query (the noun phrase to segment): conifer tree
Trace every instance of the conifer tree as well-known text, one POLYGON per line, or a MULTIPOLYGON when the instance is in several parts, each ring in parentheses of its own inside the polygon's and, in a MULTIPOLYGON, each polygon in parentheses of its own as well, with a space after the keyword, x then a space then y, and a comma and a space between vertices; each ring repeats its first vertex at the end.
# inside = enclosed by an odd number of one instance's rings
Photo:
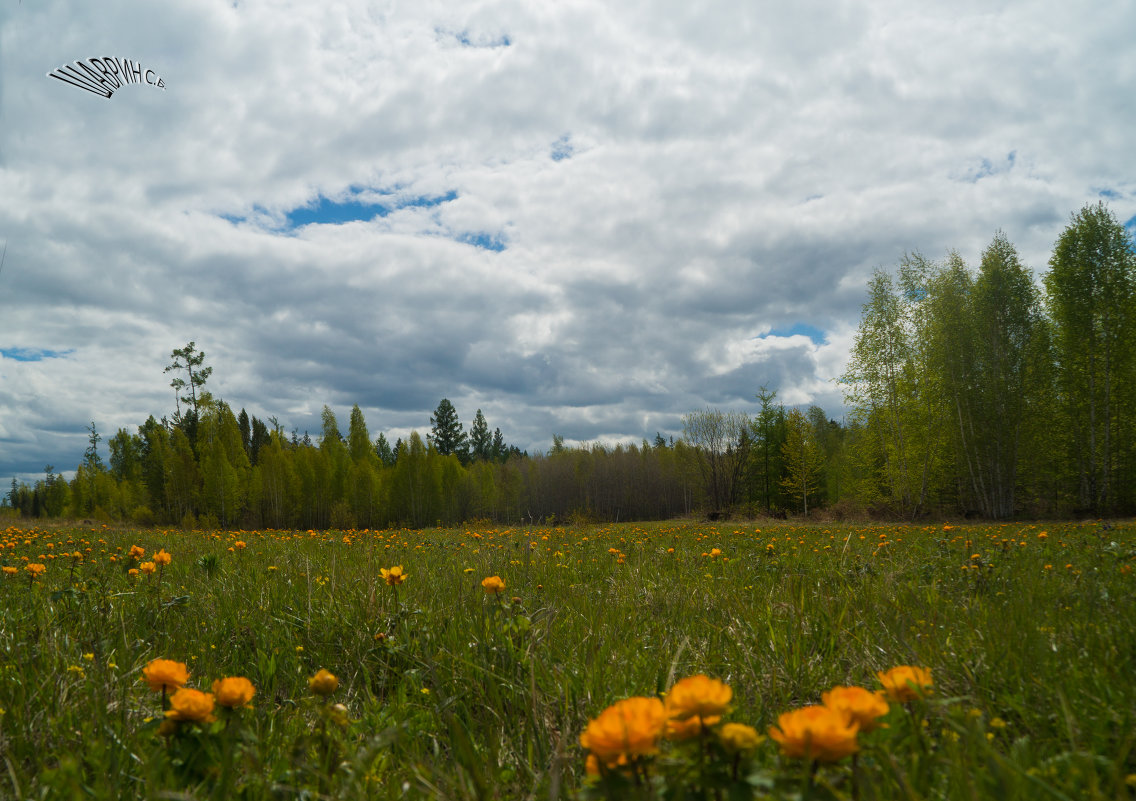
POLYGON ((455 454, 464 464, 468 459, 468 438, 458 417, 456 410, 448 399, 443 398, 431 418, 431 433, 429 437, 429 443, 442 455, 455 454))
POLYGON ((472 459, 476 461, 489 461, 492 457, 492 449, 493 441, 482 411, 478 408, 470 432, 470 454, 472 459))

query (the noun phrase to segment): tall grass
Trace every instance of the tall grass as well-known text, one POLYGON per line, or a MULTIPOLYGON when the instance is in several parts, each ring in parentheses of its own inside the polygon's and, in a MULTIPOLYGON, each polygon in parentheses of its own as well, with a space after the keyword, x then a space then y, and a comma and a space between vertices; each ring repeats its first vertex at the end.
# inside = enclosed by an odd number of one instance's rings
MULTIPOLYGON (((863 754, 854 783, 847 763, 825 768, 809 791, 821 798, 1136 798, 1136 528, 1131 524, 771 527, 674 523, 602 527, 304 532, 191 532, 97 528, 8 528, 0 539, 0 563, 18 570, 0 583, 0 798, 570 798, 586 784, 578 734, 608 705, 626 696, 662 694, 677 678, 703 672, 734 688, 732 719, 766 731, 781 712, 812 703, 835 684, 877 687, 876 672, 904 663, 932 668, 936 693, 919 708, 919 726, 899 715, 863 754), (186 663, 199 690, 224 676, 246 676, 257 687, 252 707, 221 715, 216 723, 161 735, 162 699, 140 680, 143 666, 158 656, 186 663), (337 691, 325 699, 310 692, 307 679, 322 667, 340 678, 337 691), (128 574, 162 547, 174 558, 158 575, 128 574), (402 586, 386 586, 379 571, 397 564, 410 576, 402 586), (480 582, 493 574, 505 579, 504 594, 487 595, 480 582), (39 579, 24 570, 32 562, 47 565, 39 579), (132 544, 146 549, 141 561, 128 556, 132 544)), ((746 792, 755 797, 792 797, 801 768, 768 741, 756 752, 746 792)), ((643 788, 684 798, 681 786, 643 788)))

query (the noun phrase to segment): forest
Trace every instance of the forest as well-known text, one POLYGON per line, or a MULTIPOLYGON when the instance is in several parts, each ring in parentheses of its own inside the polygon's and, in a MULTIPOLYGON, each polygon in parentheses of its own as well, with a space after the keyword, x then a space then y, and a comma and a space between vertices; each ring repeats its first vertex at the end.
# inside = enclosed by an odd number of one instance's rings
POLYGON ((915 253, 873 274, 846 372, 840 379, 849 413, 838 423, 819 407, 785 408, 771 388, 755 388, 754 413, 708 408, 684 416, 682 436, 632 444, 567 447, 556 434, 547 453, 528 454, 506 444, 499 427, 492 432, 479 409, 467 432, 448 398, 438 403, 425 439, 416 432, 391 445, 383 434, 373 440, 359 405, 352 408, 345 435, 334 412, 325 405, 319 437, 287 435, 275 417, 266 422, 233 409, 206 389, 211 370, 192 342, 170 354, 176 410, 169 418, 149 418, 133 432, 121 428, 105 442, 110 456, 104 463, 94 422, 89 429, 89 448, 70 482, 49 466, 32 487, 14 480, 4 501, 21 516, 86 518, 188 527, 338 529, 445 525, 477 520, 506 523, 650 520, 692 515, 866 517, 895 520, 1124 515, 1136 510, 1136 253, 1131 234, 1104 203, 1074 213, 1056 242, 1040 287, 1005 234, 997 233, 973 269, 956 252, 937 262, 915 253))

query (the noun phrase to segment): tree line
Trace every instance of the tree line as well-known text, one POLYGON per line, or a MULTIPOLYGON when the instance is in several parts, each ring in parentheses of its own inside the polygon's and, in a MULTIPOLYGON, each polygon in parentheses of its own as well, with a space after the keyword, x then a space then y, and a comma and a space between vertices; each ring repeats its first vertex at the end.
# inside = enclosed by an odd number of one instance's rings
POLYGON ((651 444, 566 446, 556 434, 549 452, 530 455, 507 443, 478 410, 467 433, 449 399, 438 403, 425 441, 417 432, 391 445, 382 433, 372 441, 360 407, 353 407, 345 436, 332 410, 324 406, 318 440, 233 410, 205 389, 211 370, 192 342, 170 354, 176 410, 171 420, 150 418, 133 434, 121 428, 109 441, 109 466, 98 455, 99 434, 92 422, 87 453, 70 483, 48 466, 33 487, 13 481, 7 501, 24 515, 89 517, 200 526, 296 528, 422 526, 482 519, 505 523, 525 521, 658 519, 694 514, 786 515, 828 509, 833 514, 912 518, 928 515, 988 517, 1126 514, 1136 510, 1136 255, 1131 236, 1102 202, 1075 213, 1057 241, 1040 289, 1005 235, 997 232, 974 271, 954 252, 938 263, 915 253, 873 275, 842 385, 849 414, 838 423, 817 406, 785 409, 771 388, 758 389, 755 414, 709 408, 686 415, 678 441, 657 434, 651 444))

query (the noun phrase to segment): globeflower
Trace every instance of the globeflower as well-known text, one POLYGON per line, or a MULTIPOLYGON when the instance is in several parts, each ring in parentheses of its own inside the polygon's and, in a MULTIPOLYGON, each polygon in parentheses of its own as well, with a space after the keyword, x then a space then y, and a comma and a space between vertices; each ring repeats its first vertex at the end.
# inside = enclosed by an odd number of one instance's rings
POLYGON ((381 576, 389 586, 396 586, 402 584, 408 576, 403 571, 402 566, 394 566, 389 569, 384 568, 380 568, 381 576))
POLYGON ((148 575, 152 574, 156 571, 156 566, 154 562, 150 561, 151 562, 144 562, 140 563, 139 568, 142 573, 148 575))
POLYGON ((212 689, 217 703, 224 707, 235 708, 247 705, 255 695, 255 688, 247 678, 241 677, 227 677, 213 681, 212 689))
POLYGON ((163 549, 154 555, 153 560, 155 564, 164 566, 170 564, 172 556, 163 549))
POLYGON ((145 552, 145 549, 141 547, 136 545, 132 545, 129 551, 129 555, 136 560, 141 559, 145 552))
POLYGON ((857 734, 860 726, 846 713, 829 707, 816 705, 780 714, 777 726, 769 727, 769 736, 780 744, 782 754, 789 757, 810 759, 825 762, 833 762, 858 751, 857 734))
POLYGON ((499 576, 493 575, 482 580, 481 584, 487 594, 498 594, 505 589, 505 583, 499 576))
POLYGON ((889 705, 880 695, 860 687, 849 687, 837 686, 822 695, 822 705, 847 713, 858 724, 860 732, 868 732, 880 726, 879 720, 889 712, 889 705))
POLYGON ((153 660, 143 668, 143 678, 154 692, 180 689, 188 681, 189 675, 186 665, 180 662, 161 658, 153 660))
POLYGON ((668 718, 665 725, 664 734, 667 739, 678 742, 700 737, 703 733, 705 728, 715 725, 720 721, 719 717, 704 719, 698 716, 693 716, 685 720, 679 720, 672 718, 668 718))
POLYGON ((632 697, 617 702, 606 709, 596 718, 590 721, 580 737, 580 744, 599 760, 611 767, 622 759, 632 759, 656 754, 666 720, 666 713, 663 703, 656 698, 632 697))
POLYGON ((727 684, 700 674, 682 679, 675 683, 667 694, 665 704, 668 718, 679 720, 685 720, 695 717, 702 718, 704 725, 714 725, 729 708, 729 703, 732 697, 732 690, 727 684))
POLYGON ((30 563, 25 566, 25 571, 34 579, 39 578, 46 570, 46 566, 41 563, 30 563))
POLYGON ((334 692, 338 688, 339 684, 337 677, 325 669, 321 668, 315 675, 309 678, 309 688, 314 694, 322 696, 327 696, 334 692))
POLYGON ((215 720, 213 713, 215 701, 213 694, 183 687, 173 694, 170 699, 170 709, 164 713, 169 720, 203 723, 211 722, 215 720))
POLYGON ((753 727, 744 724, 734 723, 728 723, 723 725, 719 733, 719 739, 726 751, 732 754, 754 751, 765 738, 758 733, 753 727))
POLYGON ((931 693, 933 684, 930 669, 926 668, 910 666, 897 666, 885 672, 878 672, 877 675, 888 698, 895 701, 906 702, 931 693))

